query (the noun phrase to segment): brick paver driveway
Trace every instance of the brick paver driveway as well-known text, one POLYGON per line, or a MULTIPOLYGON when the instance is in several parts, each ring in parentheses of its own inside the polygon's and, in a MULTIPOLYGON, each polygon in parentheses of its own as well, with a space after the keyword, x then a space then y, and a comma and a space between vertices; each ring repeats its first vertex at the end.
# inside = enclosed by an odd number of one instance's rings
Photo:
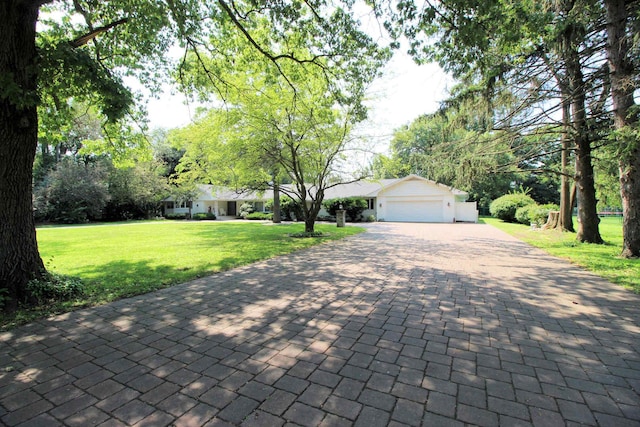
POLYGON ((608 425, 613 426, 640 425, 640 298, 568 264, 541 253, 487 225, 457 224, 379 224, 372 224, 367 233, 150 294, 57 317, 0 334, 0 421, 7 425, 147 425, 151 426, 248 425, 430 425, 608 425))

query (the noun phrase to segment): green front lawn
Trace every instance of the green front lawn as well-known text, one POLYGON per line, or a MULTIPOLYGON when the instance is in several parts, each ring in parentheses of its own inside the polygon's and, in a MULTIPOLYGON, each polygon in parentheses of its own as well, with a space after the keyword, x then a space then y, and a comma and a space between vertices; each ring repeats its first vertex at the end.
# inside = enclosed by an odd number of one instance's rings
POLYGON ((217 222, 155 221, 100 225, 47 227, 38 228, 37 235, 41 257, 49 271, 81 278, 87 286, 87 295, 81 299, 44 308, 37 311, 23 311, 10 319, 0 319, 0 325, 26 321, 54 312, 68 311, 79 307, 99 304, 125 297, 145 293, 168 286, 315 245, 325 241, 338 239, 361 232, 364 228, 352 227, 337 228, 334 224, 317 224, 315 229, 329 235, 321 238, 294 238, 289 235, 304 231, 304 224, 277 225, 260 223, 217 222))
MULTIPOLYGON (((602 218, 599 228, 601 236, 605 241, 604 245, 577 243, 575 233, 565 233, 554 230, 533 230, 527 225, 506 223, 494 218, 483 218, 484 222, 502 230, 525 242, 542 249, 552 255, 566 259, 593 272, 598 275, 632 290, 640 294, 640 260, 624 259, 618 256, 622 250, 622 218, 608 217, 602 218)), ((578 226, 574 218, 574 226, 578 226)))

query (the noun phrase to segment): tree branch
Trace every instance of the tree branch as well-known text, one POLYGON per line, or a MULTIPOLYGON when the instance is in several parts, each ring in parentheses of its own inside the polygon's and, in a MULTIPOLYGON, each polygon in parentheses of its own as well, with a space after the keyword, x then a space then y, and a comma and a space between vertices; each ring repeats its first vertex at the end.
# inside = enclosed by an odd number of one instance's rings
MULTIPOLYGON (((100 34, 105 32, 117 26, 128 22, 128 18, 123 18, 109 24, 93 29, 88 33, 75 39, 70 42, 71 46, 75 48, 78 48, 86 44, 92 40, 100 34)), ((91 30, 91 25, 88 20, 87 23, 91 30)))

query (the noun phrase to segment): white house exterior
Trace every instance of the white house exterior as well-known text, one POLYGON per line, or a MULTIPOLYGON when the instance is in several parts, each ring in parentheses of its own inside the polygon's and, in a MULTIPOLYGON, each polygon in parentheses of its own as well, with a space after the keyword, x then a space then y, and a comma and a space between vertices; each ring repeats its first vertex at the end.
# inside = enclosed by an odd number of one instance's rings
MULTIPOLYGON (((358 197, 366 199, 369 208, 362 213, 365 218, 371 215, 379 221, 396 222, 430 222, 434 223, 477 222, 478 214, 476 202, 467 202, 468 194, 464 192, 415 175, 410 175, 403 178, 372 181, 363 181, 347 184, 342 184, 325 190, 325 200, 337 198, 358 197)), ((238 193, 222 188, 209 185, 200 185, 201 195, 191 202, 191 214, 211 212, 222 217, 229 216, 234 217, 243 203, 251 203, 256 211, 264 211, 265 202, 273 197, 270 190, 262 194, 252 192, 238 193)), ((177 206, 171 198, 165 200, 165 213, 189 213, 188 205, 177 206)), ((323 209, 319 215, 326 215, 323 209)))
MULTIPOLYGON (((264 205, 266 201, 270 199, 269 192, 262 194, 255 192, 236 192, 227 188, 208 185, 197 185, 200 192, 199 196, 190 202, 191 206, 191 214, 204 213, 212 213, 219 217, 235 217, 239 214, 240 206, 244 203, 251 203, 254 207, 254 211, 264 211, 264 205)), ((172 196, 163 201, 164 214, 185 214, 189 213, 189 204, 186 202, 177 204, 172 196)))

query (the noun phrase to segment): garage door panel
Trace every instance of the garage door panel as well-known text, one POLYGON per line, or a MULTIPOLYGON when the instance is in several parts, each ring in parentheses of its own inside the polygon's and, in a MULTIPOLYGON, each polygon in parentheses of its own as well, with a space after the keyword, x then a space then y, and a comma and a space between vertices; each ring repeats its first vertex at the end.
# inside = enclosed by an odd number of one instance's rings
POLYGON ((443 222, 442 207, 442 201, 400 201, 396 200, 387 202, 386 216, 385 220, 393 222, 443 222))

